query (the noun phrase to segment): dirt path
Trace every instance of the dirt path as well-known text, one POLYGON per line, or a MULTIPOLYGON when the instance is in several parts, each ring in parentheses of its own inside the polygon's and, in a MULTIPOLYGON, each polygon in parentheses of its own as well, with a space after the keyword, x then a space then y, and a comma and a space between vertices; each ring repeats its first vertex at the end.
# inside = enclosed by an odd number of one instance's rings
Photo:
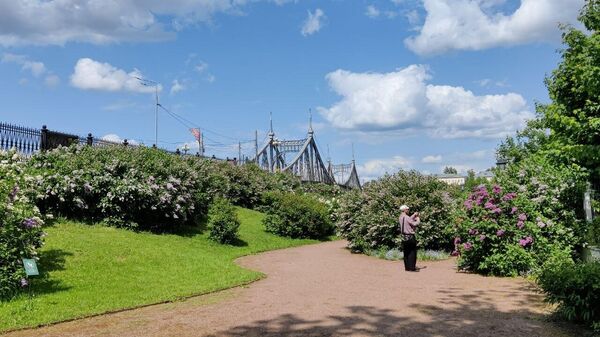
POLYGON ((344 249, 345 242, 338 241, 271 252, 240 259, 240 265, 265 272, 269 277, 246 287, 233 289, 180 302, 159 305, 60 324, 39 329, 14 332, 8 336, 406 336, 416 337, 509 336, 545 337, 581 335, 572 327, 558 325, 544 320, 544 308, 539 295, 532 291, 526 280, 491 278, 455 272, 454 260, 420 263, 428 267, 417 274, 404 272, 400 262, 391 262, 360 255, 353 255, 344 249))

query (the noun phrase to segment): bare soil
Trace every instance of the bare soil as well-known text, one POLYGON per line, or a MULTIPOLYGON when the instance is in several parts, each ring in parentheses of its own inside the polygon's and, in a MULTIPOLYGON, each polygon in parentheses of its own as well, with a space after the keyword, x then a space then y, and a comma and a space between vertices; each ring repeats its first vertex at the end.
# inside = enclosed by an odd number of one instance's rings
POLYGON ((415 273, 405 272, 402 263, 382 260, 362 255, 351 254, 345 247, 345 241, 331 242, 270 252, 242 258, 238 261, 242 266, 264 272, 268 277, 250 285, 181 301, 88 318, 35 329, 12 332, 8 336, 373 336, 450 337, 480 336, 535 337, 582 336, 586 333, 573 325, 549 321, 549 309, 531 284, 522 279, 484 277, 455 271, 455 260, 418 263, 427 268, 415 273))

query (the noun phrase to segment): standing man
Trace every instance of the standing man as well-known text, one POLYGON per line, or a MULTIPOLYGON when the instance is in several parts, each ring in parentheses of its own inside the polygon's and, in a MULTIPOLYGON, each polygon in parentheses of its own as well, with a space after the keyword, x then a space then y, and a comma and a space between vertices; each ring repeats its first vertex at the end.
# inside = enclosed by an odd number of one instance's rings
POLYGON ((420 223, 419 213, 416 212, 410 216, 408 215, 409 207, 403 204, 400 208, 401 213, 399 220, 400 227, 403 243, 403 250, 405 271, 415 272, 419 270, 416 268, 417 252, 417 242, 415 236, 415 229, 420 223))

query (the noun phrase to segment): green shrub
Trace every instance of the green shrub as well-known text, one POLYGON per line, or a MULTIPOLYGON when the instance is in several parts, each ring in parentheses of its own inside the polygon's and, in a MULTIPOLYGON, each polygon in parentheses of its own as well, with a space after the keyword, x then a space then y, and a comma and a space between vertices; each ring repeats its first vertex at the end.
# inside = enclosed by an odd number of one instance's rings
POLYGON ((209 184, 208 188, 210 195, 219 196, 226 198, 236 205, 248 208, 255 208, 260 205, 263 198, 263 194, 269 191, 291 191, 300 186, 300 182, 298 178, 288 173, 270 173, 263 170, 253 163, 239 166, 234 166, 229 163, 220 161, 214 161, 197 158, 190 158, 189 162, 192 168, 206 177, 209 184))
POLYGON ((328 210, 328 206, 312 197, 300 194, 275 192, 265 194, 265 203, 267 206, 267 214, 263 221, 267 231, 281 236, 295 238, 323 238, 333 233, 334 228, 328 210))
POLYGON ((43 233, 41 228, 43 224, 38 211, 28 199, 24 190, 27 177, 24 171, 24 166, 20 157, 13 152, 0 152, 0 286, 0 299, 7 299, 17 294, 19 290, 28 284, 22 262, 22 258, 37 258, 37 250, 42 244, 43 233))
POLYGON ((427 249, 441 250, 448 249, 452 246, 452 232, 451 209, 456 202, 453 197, 453 188, 431 176, 423 175, 415 171, 401 171, 393 175, 386 175, 378 180, 367 183, 361 193, 357 191, 346 193, 340 196, 335 216, 338 233, 349 241, 349 246, 353 251, 362 252, 373 249, 388 249, 399 246, 399 228, 398 219, 400 215, 399 207, 403 204, 411 206, 411 212, 419 211, 421 215, 421 223, 417 231, 417 239, 421 246, 427 249))
POLYGON ((29 162, 30 170, 35 177, 33 184, 37 190, 34 196, 40 209, 44 212, 50 212, 73 218, 94 220, 121 227, 145 229, 166 229, 179 225, 193 222, 197 217, 205 214, 210 200, 207 177, 197 174, 182 158, 155 149, 140 147, 135 148, 118 146, 104 147, 74 146, 50 151, 36 155, 29 162))
POLYGON ((208 215, 208 225, 210 229, 209 238, 220 243, 234 243, 238 238, 238 231, 240 223, 236 213, 235 208, 229 201, 223 198, 216 198, 210 208, 208 215))
POLYGON ((558 313, 567 319, 572 321, 581 322, 594 328, 596 332, 600 332, 600 262, 592 262, 581 264, 576 264, 562 260, 555 263, 548 263, 542 270, 537 279, 539 285, 546 296, 547 301, 554 304, 558 304, 558 313))

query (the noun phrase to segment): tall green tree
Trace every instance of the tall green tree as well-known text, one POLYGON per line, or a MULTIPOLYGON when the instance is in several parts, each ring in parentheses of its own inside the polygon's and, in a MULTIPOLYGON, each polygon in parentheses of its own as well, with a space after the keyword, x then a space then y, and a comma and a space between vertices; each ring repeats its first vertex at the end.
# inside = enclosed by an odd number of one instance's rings
POLYGON ((571 164, 575 164, 589 171, 595 181, 600 177, 600 0, 587 0, 580 14, 579 19, 588 31, 582 31, 570 26, 563 26, 563 39, 564 47, 561 51, 561 61, 558 66, 545 80, 551 100, 550 104, 538 106, 538 112, 542 118, 543 124, 551 130, 550 138, 559 143, 561 147, 554 147, 554 154, 571 164))
POLYGON ((456 168, 450 166, 446 166, 443 171, 444 174, 458 174, 457 170, 456 169, 456 168))

